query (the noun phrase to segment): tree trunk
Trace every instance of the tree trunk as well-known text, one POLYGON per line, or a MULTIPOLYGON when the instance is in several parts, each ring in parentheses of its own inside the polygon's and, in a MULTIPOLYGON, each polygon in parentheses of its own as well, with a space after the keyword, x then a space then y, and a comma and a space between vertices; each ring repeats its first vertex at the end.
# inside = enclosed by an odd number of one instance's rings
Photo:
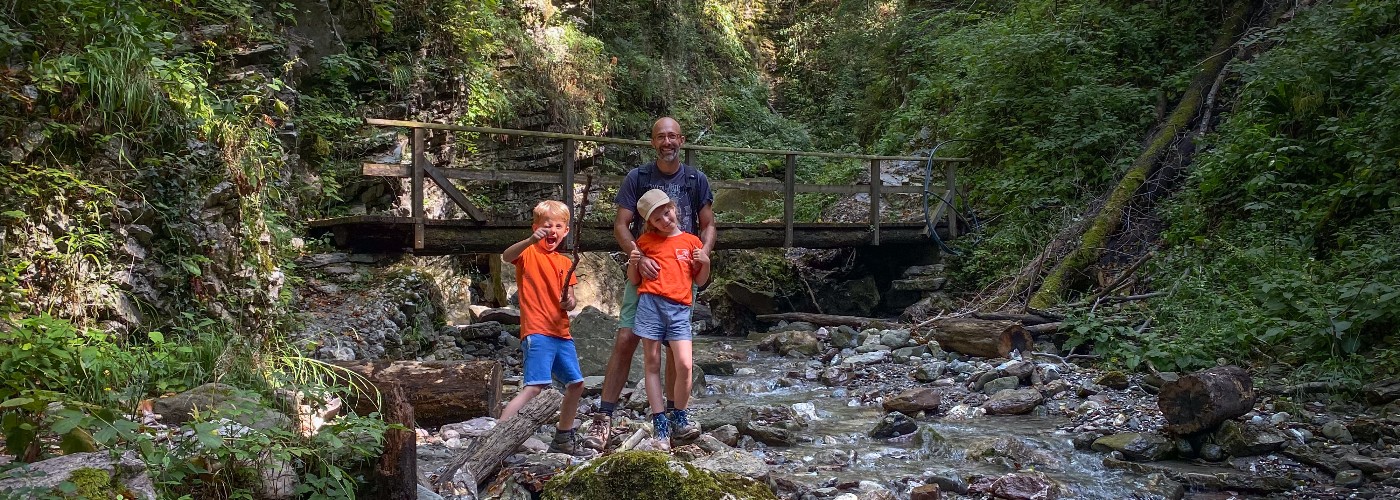
MULTIPOLYGON (((350 361, 330 363, 346 369, 373 383, 383 394, 383 389, 393 384, 401 385, 419 425, 431 427, 495 414, 500 400, 502 375, 499 363, 495 361, 350 361)), ((361 398, 354 405, 355 412, 362 415, 378 409, 371 398, 361 398)), ((358 379, 353 381, 358 385, 363 381, 358 379)))
POLYGON ((385 432, 384 450, 374 471, 375 479, 372 483, 376 491, 375 498, 394 500, 412 500, 417 498, 416 429, 413 407, 408 401, 401 386, 394 384, 387 386, 384 392, 384 409, 383 416, 386 423, 403 425, 406 429, 391 429, 385 432))
POLYGON ((499 423, 497 427, 456 457, 453 462, 435 482, 438 492, 460 494, 467 491, 475 492, 478 485, 488 479, 488 475, 496 470, 505 458, 509 456, 542 425, 556 416, 564 396, 556 390, 547 389, 527 403, 515 417, 499 423))
POLYGON ((984 320, 972 318, 961 317, 937 320, 932 323, 933 330, 932 335, 943 349, 970 355, 990 358, 1005 357, 1013 350, 1030 353, 1033 342, 1032 336, 1019 322, 1007 320, 984 320))
POLYGON ((1043 309, 1058 304, 1071 281, 1088 266, 1098 262, 1110 238, 1118 229, 1139 188, 1146 182, 1170 145, 1182 137, 1190 137, 1192 120, 1198 116, 1206 91, 1234 53, 1230 49, 1243 27, 1243 21, 1248 8, 1248 3, 1238 2, 1231 17, 1225 21, 1208 58, 1201 65, 1201 71, 1166 120, 1149 138, 1144 150, 1109 194, 1102 208, 1090 218, 1094 221, 1083 233, 1077 247, 1072 250, 1046 275, 1039 288, 1027 303, 1030 308, 1043 309))
POLYGON ((1158 394, 1158 405, 1168 423, 1164 428, 1170 432, 1183 435, 1213 429, 1224 421, 1245 414, 1251 410, 1256 399, 1250 375, 1243 369, 1235 366, 1221 366, 1179 377, 1177 381, 1165 383, 1158 394))
POLYGON ((756 319, 769 322, 786 321, 798 321, 810 323, 817 326, 850 326, 854 328, 864 328, 869 326, 882 325, 890 322, 883 319, 851 316, 819 314, 813 313, 791 312, 785 313, 756 315, 756 319))

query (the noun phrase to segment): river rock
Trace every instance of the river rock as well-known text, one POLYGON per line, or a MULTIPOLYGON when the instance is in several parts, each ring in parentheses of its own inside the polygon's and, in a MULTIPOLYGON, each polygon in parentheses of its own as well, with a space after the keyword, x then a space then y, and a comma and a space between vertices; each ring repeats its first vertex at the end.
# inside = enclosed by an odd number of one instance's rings
MULTIPOLYGON (((988 382, 981 388, 981 392, 988 395, 994 395, 1000 392, 1008 390, 1013 390, 1019 387, 1019 378, 1012 376, 995 378, 988 382)), ((987 372, 994 374, 997 372, 987 372)))
POLYGON ((154 484, 148 474, 145 462, 133 451, 127 450, 115 459, 107 451, 69 454, 29 464, 7 471, 6 477, 0 481, 0 496, 7 498, 51 498, 68 497, 58 493, 58 486, 63 482, 77 483, 82 487, 90 487, 100 491, 82 490, 109 498, 125 498, 156 499, 154 484), (123 491, 116 491, 109 484, 118 484, 123 491))
POLYGON ((894 349, 902 348, 910 345, 910 333, 908 330, 898 329, 896 330, 882 330, 880 334, 880 343, 894 349))
POLYGON ((998 498, 1014 500, 1036 500, 1060 498, 1063 494, 1063 488, 1045 474, 1037 472, 1022 472, 1005 475, 993 482, 988 492, 998 498))
POLYGON ((731 447, 737 446, 740 434, 736 425, 732 424, 724 424, 710 431, 708 434, 725 445, 731 447))
POLYGON ((780 405, 728 405, 695 410, 695 418, 709 426, 734 425, 741 435, 750 436, 757 440, 773 446, 789 446, 796 443, 798 437, 795 431, 806 427, 806 423, 791 407, 780 405))
POLYGON ((700 469, 718 473, 733 474, 757 480, 762 480, 767 477, 770 471, 766 463, 750 453, 730 448, 722 450, 691 462, 695 466, 700 469))
POLYGON ((1371 383, 1362 387, 1362 393, 1367 402, 1371 405, 1376 406, 1380 406, 1395 400, 1400 399, 1400 377, 1393 377, 1387 379, 1371 383))
POLYGON ((1349 469, 1338 472, 1334 478, 1334 482, 1339 486, 1351 488, 1355 488, 1359 487, 1365 483, 1364 475, 1361 470, 1349 469))
POLYGON ((777 312, 776 294, 768 290, 760 290, 737 281, 731 281, 726 283, 723 289, 724 294, 734 303, 756 314, 772 314, 777 312))
POLYGON ((889 346, 877 343, 873 344, 863 344, 855 349, 857 353, 884 352, 888 354, 892 350, 889 346))
POLYGON ((759 344, 758 349, 772 351, 780 355, 795 355, 805 357, 810 357, 821 351, 821 343, 811 331, 783 331, 771 335, 759 344))
POLYGON ((887 399, 881 404, 886 412, 900 412, 912 416, 924 411, 936 411, 941 404, 942 394, 939 390, 928 388, 909 388, 894 396, 887 399))
POLYGON ((844 385, 850 381, 853 375, 851 365, 843 365, 841 366, 835 366, 827 368, 820 373, 819 380, 825 385, 834 387, 844 385))
POLYGON ((1156 498, 1164 500, 1179 500, 1183 498, 1186 492, 1185 485, 1173 480, 1163 473, 1157 472, 1148 475, 1144 487, 1147 494, 1144 498, 1156 498))
POLYGON ((1225 459, 1225 452, 1221 446, 1215 443, 1203 443, 1200 448, 1200 457, 1205 460, 1213 462, 1218 462, 1225 459))
POLYGON ((925 353, 926 349, 924 346, 912 346, 910 347, 904 347, 893 350, 891 355, 892 359, 895 363, 904 364, 910 363, 912 359, 915 361, 925 353))
MULTIPOLYGON (((586 376, 605 375, 608 361, 611 355, 617 330, 617 319, 592 306, 585 306, 570 322, 570 332, 574 341, 582 374, 586 376)), ((628 376, 628 383, 640 380, 644 375, 644 356, 639 348, 632 358, 628 376)))
POLYGON ((1214 441, 1221 446, 1224 452, 1237 457, 1251 456, 1269 453, 1282 449, 1285 441, 1284 437, 1273 432, 1267 432, 1255 426, 1245 424, 1232 420, 1224 422, 1213 434, 1214 441))
POLYGON ((1095 384, 1118 390, 1128 389, 1129 385, 1129 377, 1124 373, 1117 370, 1113 370, 1103 374, 1094 380, 1095 384))
POLYGON ((858 344, 859 332, 846 325, 840 325, 834 330, 830 331, 828 341, 832 346, 837 348, 856 347, 858 344))
POLYGON ((1173 443, 1165 437, 1155 434, 1133 433, 1120 433, 1102 437, 1094 441, 1092 447, 1095 451, 1104 452, 1119 451, 1129 460, 1136 461, 1155 461, 1162 460, 1168 457, 1174 448, 1173 443))
POLYGON ((872 429, 868 434, 871 438, 884 439, 911 434, 918 430, 918 424, 904 414, 899 412, 890 412, 885 415, 872 429))
POLYGON ((879 304, 881 296, 874 277, 869 275, 839 283, 833 283, 818 290, 817 303, 821 306, 821 310, 828 314, 869 317, 879 304))
POLYGON ((489 308, 482 311, 476 317, 476 322, 496 322, 501 324, 520 325, 520 310, 513 308, 506 307, 504 308, 489 308))
POLYGON ((597 458, 583 466, 567 470, 544 485, 544 497, 562 500, 591 500, 603 498, 669 498, 677 491, 685 491, 696 498, 731 498, 737 500, 768 499, 776 498, 767 484, 736 474, 725 472, 715 472, 674 460, 667 453, 626 451, 597 458))
POLYGON ((936 361, 921 364, 917 370, 913 373, 913 378, 920 382, 933 382, 942 376, 947 367, 947 363, 942 361, 936 361))
MULTIPOLYGON (((849 357, 842 360, 842 364, 853 365, 868 365, 883 362, 887 360, 889 356, 889 351, 878 350, 877 351, 869 352, 849 357)), ((887 346, 879 346, 887 349, 887 346)))
POLYGON ((1346 444, 1354 442, 1354 438, 1344 424, 1336 419, 1323 424, 1321 431, 1324 436, 1335 441, 1346 444))
POLYGON ((1038 390, 1029 389, 1018 389, 1004 390, 995 394, 987 401, 981 404, 988 414, 997 415, 1008 415, 1028 413, 1045 400, 1038 390))

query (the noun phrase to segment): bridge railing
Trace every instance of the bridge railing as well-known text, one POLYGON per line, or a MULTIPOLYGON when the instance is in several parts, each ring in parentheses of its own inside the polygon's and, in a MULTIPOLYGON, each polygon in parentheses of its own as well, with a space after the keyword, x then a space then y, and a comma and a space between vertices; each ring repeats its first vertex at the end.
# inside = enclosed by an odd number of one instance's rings
MULTIPOLYGON (((651 147, 649 141, 550 132, 367 118, 366 125, 411 128, 411 162, 407 164, 363 163, 363 175, 411 178, 411 215, 414 222, 413 241, 414 249, 423 249, 425 212, 424 201, 425 177, 430 179, 474 221, 483 224, 488 223, 487 216, 453 185, 449 180, 493 181, 562 184, 564 203, 571 207, 575 206, 573 198, 576 175, 578 143, 585 142, 651 147), (563 141, 563 165, 560 173, 508 170, 479 170, 436 167, 427 160, 425 147, 429 130, 554 139, 563 141)), ((941 199, 930 218, 934 222, 946 217, 948 234, 954 238, 959 233, 956 213, 945 208, 952 206, 957 187, 955 163, 970 162, 969 158, 867 155, 844 153, 742 148, 685 144, 685 163, 695 165, 696 152, 709 152, 783 156, 786 162, 783 182, 710 180, 711 188, 768 192, 781 191, 783 195, 784 247, 792 247, 796 194, 803 193, 850 194, 867 193, 871 200, 867 222, 872 234, 871 245, 880 245, 880 201, 883 194, 898 193, 922 194, 927 190, 941 199), (862 160, 868 162, 870 180, 868 184, 835 185, 798 183, 795 178, 798 157, 862 160), (925 179, 922 186, 910 185, 886 186, 881 179, 881 164, 885 161, 934 161, 942 164, 943 184, 933 192, 934 179, 925 179)), ((625 177, 612 175, 592 175, 594 182, 619 186, 625 177)))

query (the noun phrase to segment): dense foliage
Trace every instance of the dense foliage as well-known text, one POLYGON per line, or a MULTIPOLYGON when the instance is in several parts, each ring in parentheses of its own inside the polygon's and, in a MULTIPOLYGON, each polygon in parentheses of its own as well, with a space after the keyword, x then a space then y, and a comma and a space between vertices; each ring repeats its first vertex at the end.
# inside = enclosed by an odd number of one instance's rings
POLYGON ((1153 348, 1152 358, 1186 368, 1211 364, 1217 354, 1238 362, 1259 355, 1302 369, 1303 377, 1323 372, 1349 383, 1374 370, 1393 373, 1400 369, 1400 204, 1400 59, 1400 5, 1382 0, 1325 4, 1299 13, 1298 18, 1255 41, 1259 57, 1237 65, 1240 89, 1218 133, 1207 138, 1205 151, 1191 176, 1189 187, 1170 209, 1169 250, 1157 272, 1158 286, 1175 291, 1158 308, 1161 336, 1142 340, 1153 348))

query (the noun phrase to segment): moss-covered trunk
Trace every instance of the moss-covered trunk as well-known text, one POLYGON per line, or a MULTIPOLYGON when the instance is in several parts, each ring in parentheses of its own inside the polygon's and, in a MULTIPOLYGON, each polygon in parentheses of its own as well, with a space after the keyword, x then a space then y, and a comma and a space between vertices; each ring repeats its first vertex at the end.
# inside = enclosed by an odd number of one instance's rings
POLYGON ((1231 48, 1243 29, 1245 16, 1249 9, 1248 2, 1237 2, 1225 22, 1201 70, 1172 112, 1150 138, 1145 149, 1110 193, 1106 201, 1080 239, 1079 245, 1063 258, 1045 277, 1038 290, 1029 300, 1028 307, 1042 309, 1059 303, 1072 277, 1100 259, 1109 237, 1117 231, 1135 195, 1155 170, 1168 147, 1191 133, 1193 120, 1198 116, 1206 93, 1233 54, 1231 48))

